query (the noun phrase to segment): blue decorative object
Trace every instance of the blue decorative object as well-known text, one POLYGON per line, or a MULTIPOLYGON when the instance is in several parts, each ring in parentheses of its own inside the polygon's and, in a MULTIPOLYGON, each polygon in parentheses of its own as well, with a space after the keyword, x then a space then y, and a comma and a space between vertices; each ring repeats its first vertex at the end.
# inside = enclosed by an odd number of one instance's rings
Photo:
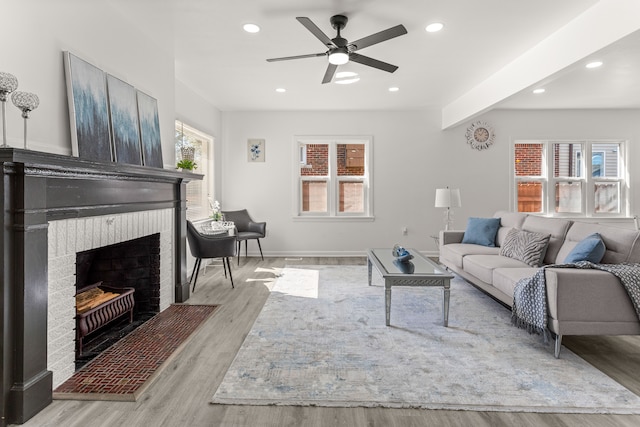
MULTIPOLYGON (((401 273, 406 274, 413 274, 415 270, 415 266, 412 262, 408 260, 404 261, 399 261, 399 259, 397 259, 393 261, 393 263, 398 269, 401 273)), ((412 255, 409 256, 413 257, 412 255)))
POLYGON ((581 261, 588 261, 595 264, 600 263, 605 253, 606 248, 601 236, 599 233, 593 233, 585 238, 577 244, 565 258, 564 263, 575 263, 581 261))
POLYGON ((392 253, 395 258, 396 256, 396 261, 403 262, 407 262, 414 258, 412 254, 411 254, 404 248, 398 244, 397 244, 393 246, 392 253))
POLYGON ((463 238, 462 243, 476 244, 491 247, 495 247, 495 240, 498 229, 500 226, 500 218, 483 218, 469 217, 467 225, 463 238))

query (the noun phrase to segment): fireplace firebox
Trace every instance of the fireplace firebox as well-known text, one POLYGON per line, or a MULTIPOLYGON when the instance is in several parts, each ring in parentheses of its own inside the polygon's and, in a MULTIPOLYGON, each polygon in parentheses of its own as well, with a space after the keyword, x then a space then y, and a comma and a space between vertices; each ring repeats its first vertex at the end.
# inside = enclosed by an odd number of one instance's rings
POLYGON ((97 344, 98 353, 134 329, 130 325, 136 321, 136 327, 160 311, 160 233, 155 233, 144 237, 76 253, 76 368, 80 367, 96 355, 96 351, 83 354, 85 338, 89 338, 97 344), (128 322, 117 322, 128 314, 128 322))

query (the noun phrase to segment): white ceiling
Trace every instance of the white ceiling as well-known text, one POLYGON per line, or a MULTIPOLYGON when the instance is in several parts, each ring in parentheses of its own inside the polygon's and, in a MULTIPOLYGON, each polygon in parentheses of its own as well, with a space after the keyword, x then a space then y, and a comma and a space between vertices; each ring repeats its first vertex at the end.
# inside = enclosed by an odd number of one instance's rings
MULTIPOLYGON (((239 1, 205 0, 161 0, 160 4, 148 0, 114 0, 142 26, 143 31, 156 31, 158 23, 174 22, 175 77, 223 111, 254 110, 392 110, 426 108, 441 109, 459 99, 596 4, 623 0, 397 0, 246 0, 239 1), (328 20, 333 14, 345 14, 350 20, 341 35, 351 41, 399 24, 407 28, 408 34, 359 51, 363 54, 399 66, 393 74, 350 62, 338 69, 359 72, 361 80, 353 85, 321 84, 328 60, 323 57, 268 63, 267 58, 324 52, 327 48, 294 18, 301 16, 308 17, 331 38, 336 35, 328 20), (242 25, 250 21, 262 27, 258 34, 248 34, 242 30, 242 25), (426 33, 425 25, 441 21, 446 27, 439 33, 426 33), (387 90, 396 85, 400 90, 392 94, 387 90), (274 91, 278 87, 286 88, 285 94, 274 91)), ((632 35, 596 53, 606 63, 601 69, 585 71, 582 61, 558 71, 523 90, 519 89, 490 108, 640 108, 640 34, 632 35), (530 89, 543 84, 547 91, 544 95, 532 96, 530 89)))

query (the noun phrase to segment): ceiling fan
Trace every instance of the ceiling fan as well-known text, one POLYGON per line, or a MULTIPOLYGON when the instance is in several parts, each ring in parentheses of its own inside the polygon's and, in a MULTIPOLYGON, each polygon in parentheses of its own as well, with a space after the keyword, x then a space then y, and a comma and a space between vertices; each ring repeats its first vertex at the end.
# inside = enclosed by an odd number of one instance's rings
POLYGON ((356 53, 356 51, 367 47, 408 33, 406 29, 403 25, 398 25, 352 42, 341 37, 341 31, 346 25, 348 21, 347 17, 343 15, 335 15, 330 18, 330 22, 332 26, 337 32, 337 36, 331 39, 325 34, 307 17, 297 17, 296 19, 328 48, 327 52, 294 56, 266 59, 270 62, 314 57, 327 56, 329 63, 322 82, 324 84, 331 82, 333 78, 338 66, 346 63, 352 61, 375 68, 392 73, 397 70, 397 66, 390 64, 356 53))

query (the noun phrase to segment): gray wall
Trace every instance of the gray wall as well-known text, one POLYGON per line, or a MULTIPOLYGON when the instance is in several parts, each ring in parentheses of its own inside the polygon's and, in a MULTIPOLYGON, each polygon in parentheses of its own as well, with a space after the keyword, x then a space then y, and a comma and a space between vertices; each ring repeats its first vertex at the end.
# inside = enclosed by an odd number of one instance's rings
MULTIPOLYGON (((248 208, 256 219, 268 221, 269 236, 263 243, 264 252, 274 255, 325 255, 362 254, 367 247, 389 247, 397 243, 429 253, 435 253, 436 246, 432 237, 443 227, 443 211, 433 207, 436 188, 447 186, 460 188, 463 206, 454 212, 454 227, 463 228, 469 216, 490 216, 498 209, 511 209, 510 144, 515 139, 607 139, 618 138, 629 140, 631 165, 629 172, 632 199, 631 214, 639 212, 635 202, 638 198, 637 147, 640 136, 640 110, 601 111, 585 110, 555 111, 523 110, 495 110, 477 119, 489 122, 495 128, 496 142, 486 151, 471 150, 465 139, 465 131, 470 122, 446 131, 440 130, 440 111, 418 111, 350 112, 222 112, 223 163, 221 200, 224 209, 248 208), (295 221, 293 204, 295 168, 293 161, 293 135, 373 135, 373 152, 374 222, 336 221, 295 221), (247 163, 246 142, 248 138, 264 138, 266 142, 266 163, 247 163), (404 225, 408 228, 408 235, 403 237, 401 230, 404 225)), ((621 226, 630 226, 631 222, 627 221, 621 226)))

